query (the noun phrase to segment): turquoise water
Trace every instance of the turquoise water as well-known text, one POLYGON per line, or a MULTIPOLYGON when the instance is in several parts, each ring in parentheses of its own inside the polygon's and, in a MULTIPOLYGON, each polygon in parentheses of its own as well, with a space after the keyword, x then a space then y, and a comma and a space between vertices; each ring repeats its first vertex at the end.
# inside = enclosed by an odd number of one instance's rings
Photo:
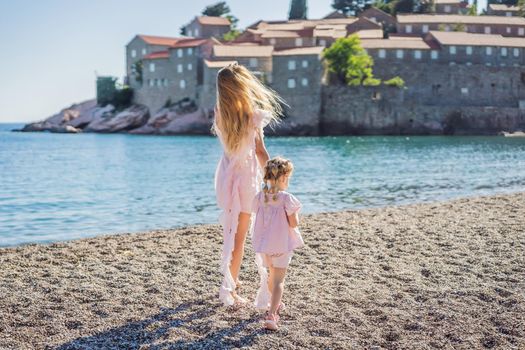
MULTIPOLYGON (((183 136, 171 137, 89 134, 14 133, 7 131, 20 125, 0 125, 0 247, 32 242, 48 242, 120 232, 132 232, 202 223, 217 223, 218 214, 213 187, 213 174, 221 152, 216 138, 183 136)), ((271 155, 283 155, 293 160, 296 169, 289 188, 303 203, 305 213, 442 200, 458 197, 522 191, 525 187, 525 138, 481 137, 336 137, 266 138, 267 146, 271 155)))

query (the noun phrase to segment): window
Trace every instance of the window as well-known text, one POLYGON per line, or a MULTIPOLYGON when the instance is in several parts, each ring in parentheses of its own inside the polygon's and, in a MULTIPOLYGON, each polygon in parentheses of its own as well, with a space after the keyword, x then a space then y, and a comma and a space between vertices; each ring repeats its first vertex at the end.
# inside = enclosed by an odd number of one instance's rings
POLYGON ((186 85, 186 84, 185 80, 181 80, 179 84, 179 85, 181 89, 185 89, 186 85))
POLYGON ((399 49, 397 50, 396 51, 396 56, 398 59, 402 59, 404 55, 404 54, 403 50, 399 49))
POLYGON ((155 79, 156 83, 156 84, 159 88, 162 84, 162 79, 155 79))
POLYGON ((429 26, 427 25, 423 25, 422 27, 422 31, 423 33, 427 33, 429 30, 429 26))
POLYGON ((295 88, 296 84, 295 83, 295 79, 291 78, 289 79, 288 80, 288 88, 295 88))
POLYGON ((302 78, 301 82, 302 86, 308 86, 308 79, 306 78, 302 78))
POLYGON ((163 79, 163 84, 166 88, 168 85, 168 80, 167 79, 163 79))
POLYGON ((462 88, 461 89, 461 93, 464 95, 468 95, 469 90, 467 89, 469 88, 464 87, 462 88))
POLYGON ((142 50, 142 54, 143 56, 147 54, 147 52, 146 48, 143 48, 142 50))
POLYGON ((520 53, 518 48, 514 48, 513 51, 514 58, 515 57, 519 57, 519 55, 520 53))
POLYGON ((508 53, 508 52, 506 47, 502 47, 501 50, 501 56, 506 57, 508 53))
POLYGON ((445 31, 447 32, 451 31, 451 29, 450 25, 446 25, 445 27, 445 31))
POLYGON ((307 60, 303 60, 302 62, 302 66, 303 68, 307 68, 308 66, 308 61, 307 60))
POLYGON ((192 30, 188 30, 187 34, 188 34, 189 37, 191 37, 193 33, 192 34, 192 30))
POLYGON ((183 57, 183 50, 181 49, 177 49, 177 56, 180 57, 178 58, 183 57))
POLYGON ((149 68, 150 72, 154 72, 155 70, 155 65, 154 63, 150 63, 149 66, 149 68))
POLYGON ((199 36, 199 31, 197 27, 194 32, 196 38, 197 37, 199 36))
POLYGON ((191 47, 187 49, 187 54, 189 55, 193 55, 193 47, 192 49, 191 47))
POLYGON ((406 25, 405 30, 406 33, 412 33, 412 25, 406 25))
POLYGON ((420 60, 422 56, 422 52, 419 50, 415 50, 414 53, 414 58, 419 60, 419 58, 420 60))
POLYGON ((486 47, 486 55, 492 55, 492 47, 486 47))
POLYGON ((257 58, 250 58, 249 61, 249 66, 253 68, 253 67, 257 67, 258 63, 258 62, 257 58))
POLYGON ((322 39, 319 41, 319 45, 322 46, 326 46, 326 40, 322 39))
POLYGON ((384 49, 379 49, 378 53, 378 57, 381 58, 385 58, 386 56, 386 50, 384 49))
POLYGON ((504 14, 508 17, 511 17, 512 16, 512 12, 507 12, 504 14))
POLYGON ((449 48, 449 52, 451 55, 455 55, 456 53, 456 46, 450 46, 449 48))
POLYGON ((468 55, 472 55, 472 46, 467 46, 466 49, 466 54, 468 55))
POLYGON ((298 46, 302 46, 303 44, 303 39, 301 38, 296 38, 295 41, 295 45, 298 46))
POLYGON ((470 66, 473 64, 470 62, 466 62, 466 66, 470 66))
POLYGON ((291 60, 289 61, 288 62, 288 69, 291 70, 295 70, 296 68, 295 60, 291 60))
POLYGON ((506 32, 507 34, 511 34, 511 27, 506 27, 506 32))
POLYGON ((518 35, 522 36, 525 35, 525 28, 518 28, 518 35))
POLYGON ((434 50, 432 50, 431 53, 431 59, 435 60, 438 59, 439 53, 438 51, 434 50))
POLYGON ((136 50, 134 49, 132 50, 131 51, 131 57, 135 58, 136 56, 136 50))
POLYGON ((376 17, 370 17, 369 19, 372 21, 377 23, 377 21, 376 17))
POLYGON ((274 38, 270 38, 270 40, 269 41, 271 45, 275 45, 276 43, 276 39, 274 38))
POLYGON ((183 66, 182 64, 178 64, 177 67, 177 71, 178 73, 182 73, 183 71, 183 66))
POLYGON ((152 79, 148 79, 148 84, 151 88, 152 87, 154 86, 154 81, 152 79))
POLYGON ((484 33, 487 34, 491 34, 491 28, 487 26, 485 27, 484 28, 484 33))
POLYGON ((192 68, 192 63, 188 63, 187 66, 187 70, 191 71, 193 67, 192 68))
POLYGON ((451 6, 449 5, 445 5, 444 8, 444 12, 449 13, 451 12, 451 6))

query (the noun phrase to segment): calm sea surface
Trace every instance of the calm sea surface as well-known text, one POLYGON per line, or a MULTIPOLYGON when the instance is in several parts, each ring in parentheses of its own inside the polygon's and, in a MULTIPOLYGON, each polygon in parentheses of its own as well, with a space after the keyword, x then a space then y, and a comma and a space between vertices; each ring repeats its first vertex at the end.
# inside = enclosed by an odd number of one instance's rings
MULTIPOLYGON (((215 202, 213 174, 221 153, 218 141, 212 137, 178 136, 174 137, 88 134, 75 135, 40 133, 14 133, 8 131, 22 125, 0 124, 0 247, 32 242, 50 242, 111 233, 132 232, 202 223, 217 223, 219 212, 215 202)), ((304 203, 303 213, 307 213, 441 200, 458 197, 525 191, 525 138, 479 137, 380 137, 348 137, 266 138, 270 155, 283 155, 293 160, 296 170, 288 188, 304 203)))

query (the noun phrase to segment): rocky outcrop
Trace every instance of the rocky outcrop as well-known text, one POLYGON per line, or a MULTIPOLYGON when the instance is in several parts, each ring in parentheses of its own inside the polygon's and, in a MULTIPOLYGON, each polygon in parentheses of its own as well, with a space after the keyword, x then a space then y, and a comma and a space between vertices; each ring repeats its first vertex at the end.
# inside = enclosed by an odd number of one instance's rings
POLYGON ((209 110, 196 107, 194 102, 188 99, 184 99, 158 111, 152 117, 146 105, 133 105, 118 112, 112 105, 98 106, 95 100, 91 100, 75 104, 44 120, 26 125, 19 131, 30 132, 44 131, 58 133, 76 133, 81 132, 114 133, 151 134, 165 135, 186 134, 209 134, 213 115, 209 110))
POLYGON ((146 106, 138 105, 132 105, 132 106, 120 112, 116 113, 112 111, 107 113, 102 113, 94 117, 92 121, 86 126, 85 131, 88 132, 111 133, 122 132, 129 131, 143 126, 149 120, 149 112, 146 106))

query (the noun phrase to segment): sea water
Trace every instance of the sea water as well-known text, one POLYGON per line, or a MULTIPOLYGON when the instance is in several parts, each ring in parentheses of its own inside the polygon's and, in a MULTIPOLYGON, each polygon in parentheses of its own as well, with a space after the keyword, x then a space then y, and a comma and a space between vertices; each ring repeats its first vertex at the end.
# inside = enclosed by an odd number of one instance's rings
MULTIPOLYGON (((218 223, 219 210, 216 205, 213 180, 214 171, 221 155, 220 146, 216 138, 209 136, 140 136, 120 134, 62 134, 9 132, 22 125, 0 125, 0 246, 67 240, 104 234, 142 231, 205 223, 218 223)), ((444 200, 452 198, 524 191, 525 187, 525 138, 421 136, 351 136, 347 137, 265 137, 270 156, 282 155, 292 160, 296 167, 288 189, 304 204, 303 213, 311 213, 444 200)))

